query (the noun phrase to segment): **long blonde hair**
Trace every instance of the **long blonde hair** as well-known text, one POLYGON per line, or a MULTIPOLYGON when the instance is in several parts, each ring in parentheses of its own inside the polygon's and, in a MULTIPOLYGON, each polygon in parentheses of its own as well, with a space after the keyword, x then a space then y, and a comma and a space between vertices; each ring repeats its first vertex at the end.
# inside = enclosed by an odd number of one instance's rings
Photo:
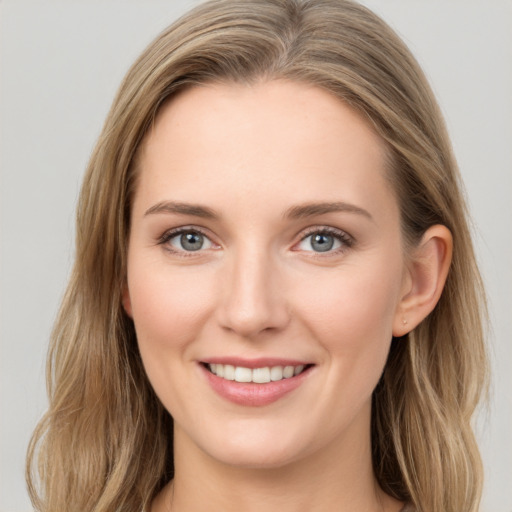
POLYGON ((384 22, 367 9, 349 0, 213 0, 197 7, 158 36, 129 70, 115 99, 89 163, 78 204, 75 265, 52 337, 48 361, 49 410, 37 427, 29 448, 27 479, 34 506, 39 511, 93 512, 138 511, 148 506, 155 495, 173 475, 172 420, 151 389, 140 360, 133 325, 121 307, 121 292, 125 279, 131 201, 137 178, 134 162, 138 148, 162 104, 183 88, 212 81, 248 83, 263 79, 286 79, 314 84, 334 94, 366 117, 389 146, 391 178, 400 204, 403 233, 409 244, 414 244, 431 224, 444 224, 452 231, 454 242, 453 261, 443 294, 434 311, 411 334, 393 341, 386 368, 373 396, 372 443, 375 476, 383 489, 396 498, 413 503, 419 512, 477 512, 482 486, 481 462, 470 421, 486 381, 487 363, 483 338, 484 296, 473 250, 459 175, 442 117, 424 74, 402 41, 384 22))

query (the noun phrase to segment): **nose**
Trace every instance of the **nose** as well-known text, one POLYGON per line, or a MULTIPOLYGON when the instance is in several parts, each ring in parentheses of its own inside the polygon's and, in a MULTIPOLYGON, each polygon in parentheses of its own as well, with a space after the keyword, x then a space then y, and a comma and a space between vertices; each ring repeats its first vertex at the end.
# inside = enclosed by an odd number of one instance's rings
POLYGON ((290 317, 278 265, 273 262, 271 256, 263 251, 250 249, 239 252, 231 261, 222 277, 222 299, 218 312, 219 321, 222 327, 245 338, 254 338, 263 332, 280 331, 288 324, 290 317))

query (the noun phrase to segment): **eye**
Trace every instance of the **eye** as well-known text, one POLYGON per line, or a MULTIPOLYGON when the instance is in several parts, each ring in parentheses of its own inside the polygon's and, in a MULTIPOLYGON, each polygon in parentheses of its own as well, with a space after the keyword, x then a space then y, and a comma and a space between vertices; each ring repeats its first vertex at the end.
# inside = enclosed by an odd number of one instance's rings
POLYGON ((327 229, 316 230, 311 232, 304 237, 302 239, 297 246, 298 250, 319 253, 338 252, 351 246, 353 242, 350 236, 343 232, 343 231, 332 228, 327 229))
POLYGON ((165 244, 174 252, 195 252, 212 248, 215 246, 210 239, 203 233, 195 229, 177 229, 169 232, 165 234, 160 241, 161 244, 165 244))

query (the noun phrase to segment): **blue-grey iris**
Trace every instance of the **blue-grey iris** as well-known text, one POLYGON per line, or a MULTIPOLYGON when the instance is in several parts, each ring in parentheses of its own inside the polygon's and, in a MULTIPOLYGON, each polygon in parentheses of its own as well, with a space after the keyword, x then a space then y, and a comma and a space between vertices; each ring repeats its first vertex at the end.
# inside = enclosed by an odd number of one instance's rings
POLYGON ((200 250, 203 246, 204 242, 204 238, 202 234, 195 232, 189 232, 181 235, 180 242, 183 248, 188 251, 195 251, 200 250))
POLYGON ((331 250, 334 244, 334 237, 326 234, 319 233, 312 236, 311 243, 311 247, 317 252, 325 252, 331 250))

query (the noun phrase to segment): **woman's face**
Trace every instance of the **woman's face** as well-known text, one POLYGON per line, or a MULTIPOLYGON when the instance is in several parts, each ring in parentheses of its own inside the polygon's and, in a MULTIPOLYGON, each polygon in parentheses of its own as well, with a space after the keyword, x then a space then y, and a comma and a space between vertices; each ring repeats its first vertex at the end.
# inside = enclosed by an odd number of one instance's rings
POLYGON ((140 178, 133 203, 124 307, 134 320, 140 351, 148 377, 161 401, 174 418, 177 450, 183 445, 224 463, 253 467, 277 466, 319 453, 356 454, 369 447, 371 396, 382 372, 395 328, 401 321, 400 302, 409 285, 402 246, 398 205, 386 176, 384 146, 365 120, 330 94, 312 86, 283 81, 272 81, 252 86, 212 85, 193 88, 178 95, 162 109, 142 148, 139 163, 140 178))

